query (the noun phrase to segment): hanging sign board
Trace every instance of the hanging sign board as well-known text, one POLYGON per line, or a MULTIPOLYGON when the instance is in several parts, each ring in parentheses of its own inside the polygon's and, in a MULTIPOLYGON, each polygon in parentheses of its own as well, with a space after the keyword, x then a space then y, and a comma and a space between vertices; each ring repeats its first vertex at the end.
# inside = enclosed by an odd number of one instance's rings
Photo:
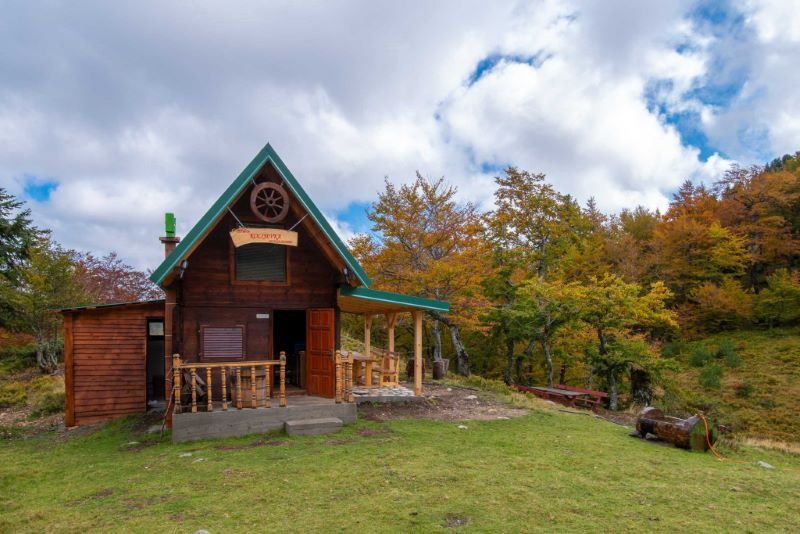
POLYGON ((298 236, 297 232, 280 229, 266 228, 248 228, 244 227, 235 229, 230 232, 231 237, 235 247, 239 247, 245 245, 255 243, 284 245, 289 246, 297 246, 298 240, 298 236))

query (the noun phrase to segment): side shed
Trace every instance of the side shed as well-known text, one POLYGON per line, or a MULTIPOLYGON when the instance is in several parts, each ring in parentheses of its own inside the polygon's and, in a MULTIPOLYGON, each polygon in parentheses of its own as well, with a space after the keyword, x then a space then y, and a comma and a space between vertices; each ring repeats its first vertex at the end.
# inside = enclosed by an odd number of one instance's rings
POLYGON ((64 317, 64 361, 66 394, 65 405, 65 422, 67 426, 82 425, 147 411, 148 402, 157 402, 164 399, 164 339, 163 334, 164 300, 138 302, 95 306, 61 310, 64 317))

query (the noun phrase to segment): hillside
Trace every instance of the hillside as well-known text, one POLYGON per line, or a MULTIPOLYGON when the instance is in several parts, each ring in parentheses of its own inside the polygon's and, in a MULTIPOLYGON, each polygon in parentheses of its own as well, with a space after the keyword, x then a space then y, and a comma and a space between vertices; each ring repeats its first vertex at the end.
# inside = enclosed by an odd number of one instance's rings
POLYGON ((753 438, 800 442, 800 328, 783 328, 770 330, 739 331, 720 334, 682 345, 665 347, 664 356, 674 358, 677 370, 665 372, 666 392, 658 402, 669 411, 680 413, 704 411, 738 435, 753 438), (722 372, 718 388, 714 383, 715 367, 722 372), (717 354, 720 348, 734 355, 717 354), (701 385, 701 375, 707 386, 701 385))

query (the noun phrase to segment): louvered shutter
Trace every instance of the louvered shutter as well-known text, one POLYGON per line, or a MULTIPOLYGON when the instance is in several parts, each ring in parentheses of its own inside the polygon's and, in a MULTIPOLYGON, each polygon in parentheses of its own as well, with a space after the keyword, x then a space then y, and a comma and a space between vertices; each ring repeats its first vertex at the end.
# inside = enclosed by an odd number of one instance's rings
POLYGON ((236 248, 236 279, 241 280, 286 282, 286 247, 282 245, 264 244, 250 244, 236 248))
POLYGON ((205 359, 222 358, 227 359, 240 359, 244 357, 244 326, 222 327, 203 326, 202 329, 202 357, 205 359))

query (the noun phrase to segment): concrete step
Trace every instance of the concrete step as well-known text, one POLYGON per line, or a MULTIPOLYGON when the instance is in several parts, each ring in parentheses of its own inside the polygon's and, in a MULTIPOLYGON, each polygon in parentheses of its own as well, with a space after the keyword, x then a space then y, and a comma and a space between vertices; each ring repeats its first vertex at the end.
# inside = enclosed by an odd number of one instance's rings
POLYGON ((285 426, 286 431, 289 436, 304 435, 313 435, 338 432, 342 427, 343 423, 341 419, 333 417, 321 418, 286 421, 285 426))

